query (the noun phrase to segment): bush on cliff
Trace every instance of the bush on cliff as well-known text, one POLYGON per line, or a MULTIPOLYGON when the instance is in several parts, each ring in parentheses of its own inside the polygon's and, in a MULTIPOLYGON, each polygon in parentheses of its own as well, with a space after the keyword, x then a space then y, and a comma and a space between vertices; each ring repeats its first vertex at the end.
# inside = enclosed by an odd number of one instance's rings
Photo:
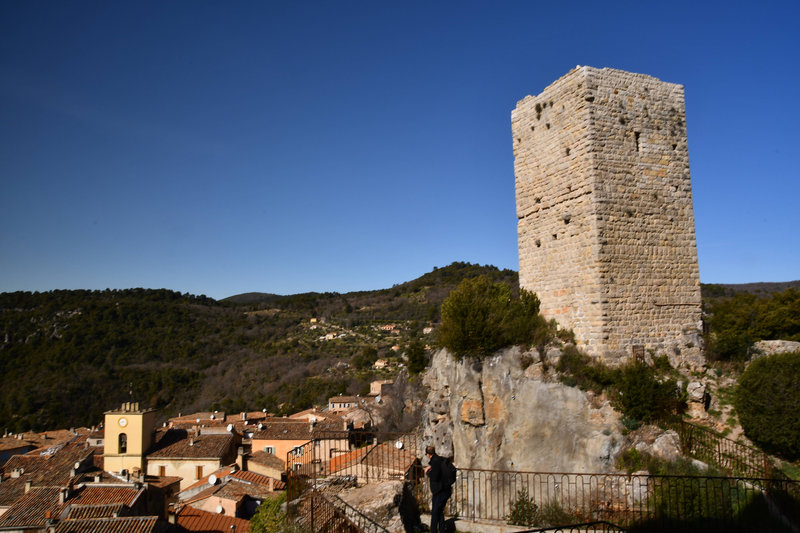
POLYGON ((758 359, 752 362, 742 375, 735 396, 735 407, 745 434, 754 442, 767 451, 791 460, 800 459, 800 352, 775 355, 758 359))
POLYGON ((440 345, 450 350, 457 359, 464 357, 485 357, 504 347, 517 344, 542 348, 555 336, 553 329, 539 314, 539 300, 535 294, 521 288, 519 298, 514 298, 510 287, 503 283, 495 283, 485 276, 463 280, 443 302, 441 310, 442 322, 438 334, 438 341, 440 345))

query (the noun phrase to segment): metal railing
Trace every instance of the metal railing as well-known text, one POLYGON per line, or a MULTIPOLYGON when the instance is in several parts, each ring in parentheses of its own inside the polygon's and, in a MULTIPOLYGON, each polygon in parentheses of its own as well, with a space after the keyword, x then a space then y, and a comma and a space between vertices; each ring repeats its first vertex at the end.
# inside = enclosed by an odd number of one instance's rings
POLYGON ((781 525, 768 511, 773 502, 770 490, 785 494, 793 481, 705 476, 670 476, 524 472, 460 469, 447 512, 449 516, 457 516, 462 519, 508 523, 531 527, 553 527, 571 524, 605 521, 630 530, 671 531, 701 527, 704 531, 758 530, 764 531, 764 523, 776 522, 776 528, 781 525))
POLYGON ((407 484, 417 498, 423 486, 418 482, 423 474, 415 437, 407 434, 383 433, 370 431, 320 432, 315 438, 287 453, 287 464, 291 466, 287 478, 287 501, 302 500, 291 517, 314 531, 328 531, 327 519, 338 527, 343 516, 356 531, 384 533, 383 525, 377 523, 336 496, 340 490, 386 481, 401 481, 407 484))
POLYGON ((305 492, 295 511, 294 521, 301 529, 313 532, 340 533, 361 533, 366 530, 362 529, 349 518, 344 511, 339 508, 317 491, 312 489, 305 492))
POLYGON ((710 429, 682 421, 668 425, 678 432, 683 453, 705 462, 716 466, 736 475, 755 478, 771 478, 775 473, 775 468, 769 456, 760 450, 729 439, 710 429))

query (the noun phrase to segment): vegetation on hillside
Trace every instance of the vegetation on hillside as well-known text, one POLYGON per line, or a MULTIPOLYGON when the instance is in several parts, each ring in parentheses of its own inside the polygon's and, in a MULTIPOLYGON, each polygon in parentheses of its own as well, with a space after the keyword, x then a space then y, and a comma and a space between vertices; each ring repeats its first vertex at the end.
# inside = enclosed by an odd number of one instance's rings
POLYGON ((406 364, 413 373, 424 369, 432 339, 422 333, 423 327, 436 324, 442 299, 464 278, 481 275, 516 286, 516 272, 465 263, 455 263, 389 289, 348 293, 301 294, 292 296, 250 295, 240 304, 235 297, 222 301, 165 290, 145 289, 0 293, 0 428, 14 432, 98 424, 104 412, 130 399, 160 410, 161 416, 211 409, 233 412, 264 408, 273 413, 286 413, 323 403, 332 395, 366 393, 370 379, 390 377, 398 369, 378 370, 371 366, 379 357, 406 364))
POLYGON ((764 450, 790 460, 800 459, 800 352, 779 354, 760 358, 751 363, 740 378, 735 397, 736 410, 746 435, 764 450))
POLYGON ((484 275, 462 281, 443 302, 441 313, 442 319, 438 339, 440 345, 450 350, 457 359, 464 357, 486 357, 502 347, 514 345, 535 346, 542 348, 555 337, 557 328, 555 323, 548 323, 539 313, 540 301, 534 293, 521 289, 517 297, 513 297, 511 287, 504 283, 496 283, 484 275))
POLYGON ((611 367, 578 351, 574 346, 569 346, 564 350, 556 368, 559 373, 559 379, 566 384, 599 393, 604 392, 610 397, 615 406, 624 416, 623 421, 630 430, 644 422, 651 422, 668 419, 682 412, 685 407, 685 391, 677 385, 676 372, 671 368, 667 356, 655 357, 653 366, 637 361, 631 361, 619 367, 611 367))
POLYGON ((705 325, 707 330, 706 341, 707 357, 713 361, 742 361, 746 359, 753 344, 760 340, 787 340, 800 341, 800 289, 792 288, 762 296, 747 292, 735 292, 720 286, 704 286, 704 292, 707 296, 704 300, 705 325))

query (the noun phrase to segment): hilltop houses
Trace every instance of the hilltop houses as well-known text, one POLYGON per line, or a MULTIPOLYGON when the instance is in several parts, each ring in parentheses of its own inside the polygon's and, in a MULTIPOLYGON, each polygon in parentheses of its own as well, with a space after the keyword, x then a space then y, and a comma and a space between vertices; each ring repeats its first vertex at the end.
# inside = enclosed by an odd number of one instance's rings
MULTIPOLYGON (((365 475, 374 475, 373 458, 392 449, 365 443, 363 431, 373 422, 368 408, 379 404, 391 390, 391 381, 372 382, 369 395, 330 398, 326 408, 305 410, 289 416, 275 417, 263 411, 228 414, 217 411, 179 415, 157 426, 158 412, 129 401, 107 412, 100 426, 39 434, 5 435, 0 441, 0 532, 61 533, 162 533, 170 531, 248 532, 250 519, 265 500, 285 491, 287 471, 326 475, 340 470, 344 464, 357 463, 365 475)), ((393 467, 403 477, 417 458, 402 456, 393 467)))

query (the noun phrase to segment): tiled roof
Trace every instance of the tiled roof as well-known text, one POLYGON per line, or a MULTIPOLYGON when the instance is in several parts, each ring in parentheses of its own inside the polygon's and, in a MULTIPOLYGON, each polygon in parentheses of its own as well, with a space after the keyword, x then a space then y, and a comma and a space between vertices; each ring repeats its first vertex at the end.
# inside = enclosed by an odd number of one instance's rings
POLYGON ((310 422, 303 419, 268 419, 259 424, 253 432, 252 440, 309 440, 314 436, 320 433, 336 431, 343 431, 343 426, 341 420, 331 419, 322 420, 313 425, 310 422))
POLYGON ((366 455, 376 446, 374 445, 368 445, 368 446, 354 450, 344 454, 333 457, 329 462, 329 469, 330 473, 335 473, 339 471, 353 466, 361 462, 366 455))
POLYGON ((161 530, 166 527, 163 523, 159 523, 158 517, 154 516, 149 516, 145 517, 128 517, 81 519, 77 520, 62 520, 56 525, 55 533, 153 533, 161 530))
POLYGON ((160 438, 153 448, 147 455, 152 458, 212 458, 216 459, 223 458, 232 453, 235 443, 234 436, 230 434, 202 434, 192 437, 187 430, 173 428, 161 433, 160 438))
POLYGON ((66 505, 58 504, 58 498, 60 489, 55 487, 33 488, 28 492, 22 495, 4 514, 0 515, 0 529, 32 527, 43 527, 45 523, 45 515, 49 512, 51 517, 57 517, 66 505))
POLYGON ((171 418, 169 422, 178 423, 197 423, 198 418, 202 424, 210 421, 219 422, 224 422, 226 418, 225 412, 216 411, 218 412, 200 412, 171 418))
POLYGON ((19 439, 15 437, 2 437, 0 440, 0 452, 5 451, 13 450, 22 448, 26 448, 35 447, 36 445, 30 441, 25 439, 19 439))
POLYGON ((248 462, 255 462, 255 463, 274 468, 281 471, 285 469, 286 465, 284 460, 278 458, 275 454, 263 451, 258 451, 249 456, 248 462))
POLYGON ((229 475, 239 467, 236 465, 229 465, 221 468, 211 473, 185 488, 182 492, 191 490, 199 487, 203 485, 207 485, 209 482, 210 476, 213 475, 218 479, 222 479, 224 477, 229 475))
POLYGON ((310 423, 302 420, 282 420, 280 421, 262 422, 253 433, 253 439, 266 440, 310 440, 312 432, 310 423))
POLYGON ((239 470, 231 474, 231 477, 249 483, 260 485, 268 486, 270 482, 274 484, 280 481, 258 473, 249 471, 243 471, 239 470))
POLYGON ((417 459, 410 453, 404 449, 398 449, 391 443, 382 443, 371 450, 362 462, 373 467, 384 468, 397 473, 405 473, 414 464, 417 459))
POLYGON ((74 496, 69 499, 67 503, 72 503, 89 505, 96 504, 111 504, 120 503, 131 507, 144 489, 138 489, 128 486, 112 487, 114 486, 95 486, 87 485, 74 496))
POLYGON ((33 487, 57 487, 66 486, 73 478, 71 471, 75 463, 82 463, 96 452, 93 448, 86 448, 76 443, 72 443, 65 445, 59 445, 56 450, 49 451, 44 455, 35 452, 25 455, 14 455, 5 463, 1 469, 3 481, 0 485, 0 507, 9 505, 21 497, 24 492, 25 482, 30 481, 33 487))
POLYGON ((68 506, 67 515, 61 518, 68 519, 76 519, 99 518, 119 516, 129 516, 131 512, 130 508, 120 503, 113 504, 103 504, 81 505, 73 504, 68 506))
POLYGON ((197 509, 187 505, 179 511, 176 522, 181 527, 189 531, 195 531, 207 533, 212 532, 231 533, 231 526, 235 526, 235 533, 248 533, 250 529, 250 523, 248 520, 211 513, 197 509))
POLYGON ((335 396, 328 399, 329 403, 356 403, 361 398, 356 396, 335 396))

